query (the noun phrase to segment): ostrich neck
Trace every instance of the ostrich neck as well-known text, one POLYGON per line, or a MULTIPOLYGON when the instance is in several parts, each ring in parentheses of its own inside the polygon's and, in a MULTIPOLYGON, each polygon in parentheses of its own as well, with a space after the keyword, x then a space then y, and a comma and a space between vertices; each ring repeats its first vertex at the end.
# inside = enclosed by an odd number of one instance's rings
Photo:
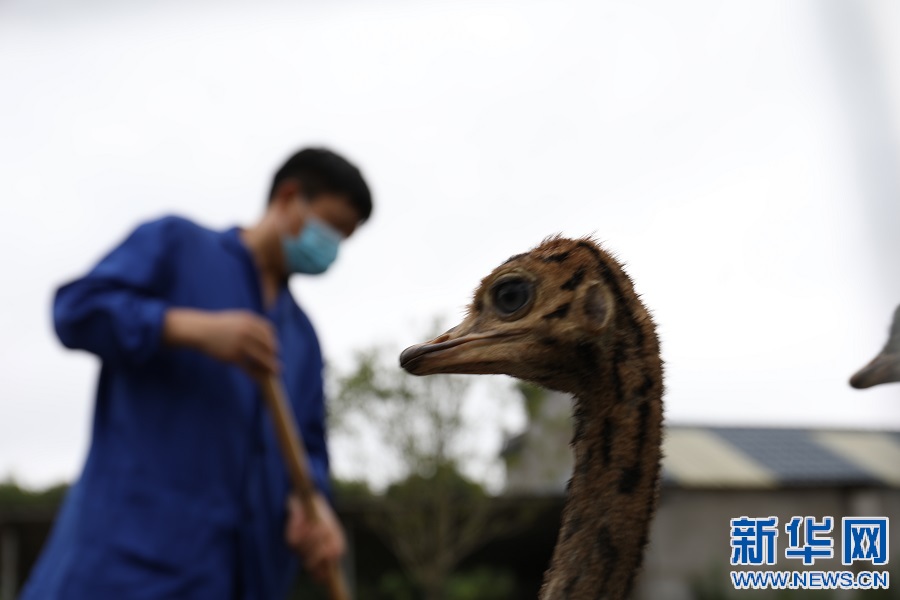
POLYGON ((659 469, 662 414, 662 369, 654 334, 652 342, 655 348, 612 351, 606 356, 592 357, 593 369, 585 370, 584 385, 576 386, 574 410, 575 432, 572 443, 575 456, 575 467, 570 483, 559 536, 540 596, 541 600, 620 599, 628 597, 641 562, 656 501, 659 469))

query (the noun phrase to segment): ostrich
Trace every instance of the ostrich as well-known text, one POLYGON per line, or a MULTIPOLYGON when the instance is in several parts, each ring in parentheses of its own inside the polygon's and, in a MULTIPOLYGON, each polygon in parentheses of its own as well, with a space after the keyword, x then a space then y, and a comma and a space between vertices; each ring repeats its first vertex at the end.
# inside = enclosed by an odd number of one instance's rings
POLYGON ((575 463, 555 549, 540 592, 541 600, 597 598, 619 600, 629 596, 640 565, 658 495, 662 417, 662 363, 654 323, 620 264, 592 240, 551 237, 527 253, 513 256, 482 280, 462 322, 434 340, 407 348, 400 356, 400 365, 415 376, 440 373, 505 374, 574 395, 574 435, 572 441, 575 463))
POLYGON ((876 385, 900 381, 900 305, 895 310, 888 340, 878 355, 869 363, 854 374, 850 380, 850 385, 855 388, 860 389, 868 388, 876 385))

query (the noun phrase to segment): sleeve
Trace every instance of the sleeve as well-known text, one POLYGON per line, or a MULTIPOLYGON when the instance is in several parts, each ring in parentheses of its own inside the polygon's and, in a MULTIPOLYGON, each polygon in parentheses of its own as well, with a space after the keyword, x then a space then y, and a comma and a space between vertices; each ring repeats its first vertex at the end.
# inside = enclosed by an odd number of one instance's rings
POLYGON ((56 293, 53 306, 54 327, 61 341, 66 347, 90 351, 105 361, 122 361, 134 364, 145 362, 157 352, 161 344, 163 322, 167 304, 163 297, 170 262, 167 258, 172 251, 172 230, 176 219, 169 217, 141 225, 105 257, 86 276, 61 286, 56 293))

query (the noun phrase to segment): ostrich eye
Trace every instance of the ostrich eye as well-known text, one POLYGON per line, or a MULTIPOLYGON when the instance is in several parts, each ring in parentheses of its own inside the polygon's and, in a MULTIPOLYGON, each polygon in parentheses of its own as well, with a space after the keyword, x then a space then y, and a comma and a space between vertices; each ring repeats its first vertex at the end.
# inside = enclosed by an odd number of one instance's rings
POLYGON ((512 279, 498 282, 492 289, 492 297, 493 303, 498 313, 502 316, 509 316, 524 307, 532 299, 532 286, 530 282, 522 279, 512 279))

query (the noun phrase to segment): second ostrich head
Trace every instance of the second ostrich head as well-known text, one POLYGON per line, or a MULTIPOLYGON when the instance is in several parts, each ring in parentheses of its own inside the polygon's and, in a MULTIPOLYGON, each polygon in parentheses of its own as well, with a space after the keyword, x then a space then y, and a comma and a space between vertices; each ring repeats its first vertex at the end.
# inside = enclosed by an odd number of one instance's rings
POLYGON ((851 377, 850 385, 855 388, 862 389, 885 383, 900 382, 900 305, 895 310, 887 342, 878 355, 851 377))

